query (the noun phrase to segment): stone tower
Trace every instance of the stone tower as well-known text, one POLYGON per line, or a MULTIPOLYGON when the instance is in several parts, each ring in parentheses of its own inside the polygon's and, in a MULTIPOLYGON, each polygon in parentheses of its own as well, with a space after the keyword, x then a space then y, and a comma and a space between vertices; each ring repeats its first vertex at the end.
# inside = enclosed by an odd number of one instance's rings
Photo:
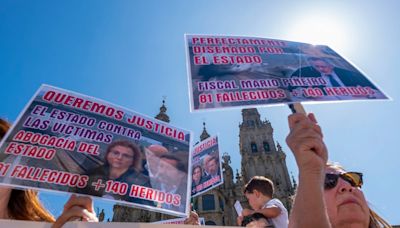
MULTIPOLYGON (((260 115, 256 109, 242 109, 242 115, 243 121, 239 126, 239 146, 241 158, 241 175, 236 170, 236 178, 230 165, 230 156, 226 152, 222 157, 222 161, 224 180, 224 184, 193 199, 194 206, 200 217, 204 217, 207 225, 236 226, 236 221, 237 215, 233 206, 236 200, 240 201, 241 205, 245 208, 250 208, 250 207, 243 193, 243 187, 251 177, 258 175, 265 176, 271 179, 275 185, 275 193, 274 197, 279 198, 289 211, 291 207, 291 197, 295 189, 291 184, 285 160, 286 156, 279 144, 275 145, 273 134, 273 129, 269 120, 261 121, 260 115)), ((204 127, 202 136, 199 137, 202 140, 206 139, 208 134, 203 123, 204 127)))
MULTIPOLYGON (((233 206, 237 197, 235 191, 236 193, 237 186, 234 181, 234 176, 232 168, 230 166, 230 156, 225 152, 222 157, 222 170, 224 182, 223 184, 192 199, 193 207, 197 212, 199 216, 204 218, 206 225, 232 226, 236 226, 236 214, 233 206)), ((210 137, 203 121, 203 131, 200 137, 200 142, 210 137)))
POLYGON ((272 180, 275 186, 275 197, 280 199, 288 210, 288 212, 291 208, 291 203, 290 196, 293 195, 293 188, 285 161, 286 155, 279 144, 276 145, 273 137, 273 129, 270 122, 267 120, 262 121, 258 112, 255 108, 252 109, 242 109, 242 115, 243 121, 239 126, 240 130, 239 137, 239 141, 240 153, 242 157, 241 164, 242 177, 245 184, 250 178, 257 175, 260 176, 264 176, 272 180))

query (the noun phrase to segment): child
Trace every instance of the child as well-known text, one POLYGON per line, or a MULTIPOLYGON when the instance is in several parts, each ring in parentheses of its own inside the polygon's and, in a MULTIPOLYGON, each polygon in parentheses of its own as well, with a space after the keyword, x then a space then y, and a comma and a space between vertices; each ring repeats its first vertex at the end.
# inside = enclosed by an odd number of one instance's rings
POLYGON ((274 190, 272 181, 267 178, 260 176, 254 176, 245 186, 244 193, 250 205, 253 210, 248 209, 244 209, 241 216, 239 216, 238 220, 239 226, 243 219, 243 216, 247 216, 251 215, 255 213, 261 213, 271 221, 276 228, 288 228, 288 213, 286 209, 283 205, 281 201, 272 197, 274 190))

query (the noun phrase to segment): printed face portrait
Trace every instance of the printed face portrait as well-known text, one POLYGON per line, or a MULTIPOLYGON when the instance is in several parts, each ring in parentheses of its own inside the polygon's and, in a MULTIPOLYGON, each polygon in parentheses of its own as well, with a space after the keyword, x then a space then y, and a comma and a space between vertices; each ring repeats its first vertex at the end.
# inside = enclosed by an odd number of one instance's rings
POLYGON ((115 145, 117 146, 112 147, 107 155, 107 161, 110 166, 110 168, 121 169, 129 169, 131 166, 133 162, 134 158, 134 153, 131 148, 119 145, 115 145))
POLYGON ((197 167, 194 167, 192 174, 192 179, 193 183, 197 184, 195 185, 199 184, 200 181, 202 176, 202 170, 200 166, 195 166, 197 167))
POLYGON ((168 151, 166 148, 160 145, 151 145, 147 148, 146 153, 146 157, 149 167, 151 173, 153 174, 157 174, 160 160, 160 156, 167 153, 168 151))
POLYGON ((160 161, 159 166, 159 170, 158 175, 159 173, 160 180, 162 180, 166 183, 170 183, 172 185, 180 181, 180 172, 176 167, 178 162, 177 161, 172 159, 162 158, 160 161))
MULTIPOLYGON (((333 227, 341 224, 352 223, 366 224, 365 228, 368 227, 369 221, 369 208, 366 200, 363 193, 360 188, 351 186, 351 184, 339 177, 337 185, 333 188, 324 190, 324 196, 327 208, 329 219, 333 227)), ((343 171, 331 168, 327 168, 325 172, 335 174, 342 173, 343 171)))
POLYGON ((217 175, 218 173, 218 168, 219 168, 218 166, 217 159, 213 158, 207 161, 205 165, 206 165, 206 169, 208 174, 213 175, 217 175))
POLYGON ((314 68, 318 71, 323 74, 328 74, 332 73, 333 69, 333 66, 326 62, 322 60, 312 60, 311 63, 313 67, 314 68))

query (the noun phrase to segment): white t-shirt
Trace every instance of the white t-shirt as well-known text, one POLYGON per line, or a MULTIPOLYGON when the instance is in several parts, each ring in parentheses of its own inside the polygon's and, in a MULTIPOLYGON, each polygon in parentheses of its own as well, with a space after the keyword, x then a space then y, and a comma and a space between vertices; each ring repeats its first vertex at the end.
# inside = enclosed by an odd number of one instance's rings
POLYGON ((280 208, 281 212, 277 217, 271 218, 270 219, 275 227, 276 228, 287 228, 288 226, 288 214, 287 210, 279 199, 274 198, 274 199, 269 200, 263 207, 264 208, 270 208, 275 206, 279 208, 280 208))

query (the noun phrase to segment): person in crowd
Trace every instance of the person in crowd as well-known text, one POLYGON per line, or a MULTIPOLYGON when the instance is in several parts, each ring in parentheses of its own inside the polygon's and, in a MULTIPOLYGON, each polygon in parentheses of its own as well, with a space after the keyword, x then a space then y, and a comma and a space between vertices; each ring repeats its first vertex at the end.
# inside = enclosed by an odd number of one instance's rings
POLYGON ((262 214, 260 213, 255 213, 243 218, 243 220, 241 224, 242 227, 261 228, 264 228, 273 227, 268 220, 269 219, 262 214))
MULTIPOLYGON (((65 222, 77 219, 84 221, 96 222, 98 221, 95 213, 93 209, 93 204, 90 197, 79 197, 72 195, 68 202, 65 204, 63 212, 57 220, 44 208, 39 199, 37 191, 27 189, 25 190, 14 189, 4 186, 0 186, 0 219, 12 219, 19 220, 38 221, 54 223, 51 228, 59 228, 63 226, 65 222)), ((0 141, 4 136, 11 126, 8 122, 0 118, 0 141)))
POLYGON ((288 214, 287 210, 279 199, 273 198, 274 190, 274 186, 271 180, 265 177, 261 176, 255 176, 244 186, 244 193, 252 209, 243 209, 242 215, 238 217, 238 225, 242 225, 243 217, 251 215, 256 213, 260 213, 269 219, 273 225, 277 228, 288 228, 288 214))
POLYGON ((350 227, 369 228, 392 227, 370 208, 361 189, 363 183, 362 174, 355 172, 347 172, 342 168, 336 165, 327 164, 328 156, 328 152, 323 140, 323 136, 321 128, 318 124, 313 114, 307 114, 297 113, 289 116, 288 120, 289 124, 290 132, 286 140, 295 157, 299 170, 299 183, 290 217, 289 227, 294 228, 307 228, 311 227, 328 228, 340 228, 350 227))
POLYGON ((129 194, 132 183, 139 186, 150 187, 150 183, 149 178, 145 176, 140 172, 141 160, 141 153, 139 147, 135 144, 126 140, 121 140, 119 141, 115 141, 109 145, 106 151, 104 164, 91 170, 86 173, 90 178, 86 187, 82 189, 76 189, 76 193, 82 193, 105 198, 116 199, 140 204, 153 205, 153 202, 135 197, 130 197, 129 194), (128 184, 128 189, 126 194, 116 194, 112 192, 105 192, 105 183, 110 180, 128 184))
MULTIPOLYGON (((193 167, 192 174, 192 195, 196 193, 197 191, 198 186, 205 182, 205 181, 209 180, 209 176, 205 176, 202 168, 201 165, 196 165, 193 167)), ((199 191, 200 191, 203 189, 201 188, 199 191)))
POLYGON ((220 175, 220 168, 219 161, 217 157, 212 155, 207 155, 204 159, 203 163, 204 165, 205 170, 208 176, 207 178, 209 179, 217 177, 221 176, 220 175))

